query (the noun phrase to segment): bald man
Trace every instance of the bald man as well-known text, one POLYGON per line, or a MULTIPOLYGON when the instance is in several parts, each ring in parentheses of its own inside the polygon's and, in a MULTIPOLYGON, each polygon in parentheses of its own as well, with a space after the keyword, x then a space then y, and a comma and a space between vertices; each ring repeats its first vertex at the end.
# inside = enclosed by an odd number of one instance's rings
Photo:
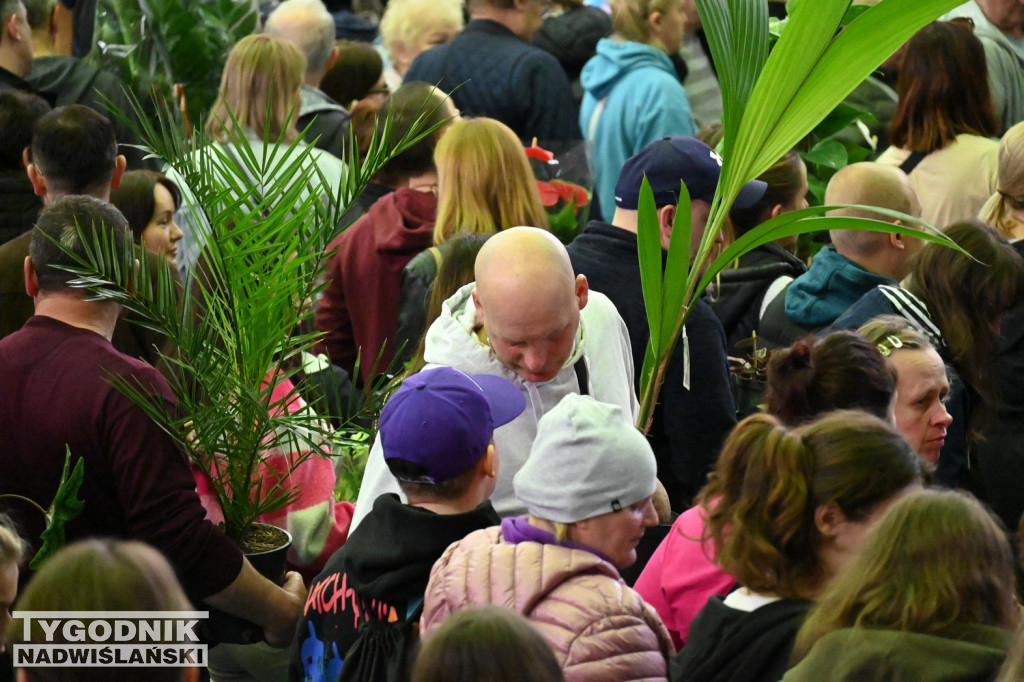
MULTIPOLYGON (((851 230, 834 230, 829 233, 833 243, 819 251, 808 271, 787 284, 783 281, 776 282, 765 296, 766 303, 760 322, 759 334, 766 342, 779 346, 788 346, 803 336, 814 333, 830 325, 864 294, 881 284, 895 285, 906 276, 908 259, 921 247, 921 240, 896 234, 851 230)), ((919 217, 921 208, 910 180, 900 169, 869 162, 850 164, 837 172, 829 182, 825 198, 825 205, 846 204, 881 207, 919 217)), ((884 215, 862 210, 839 209, 829 215, 872 218, 899 224, 904 223, 884 215)))
MULTIPOLYGON (((478 255, 475 266, 476 282, 464 286, 443 304, 441 316, 427 329, 424 358, 428 366, 449 366, 469 374, 492 374, 512 380, 527 396, 528 406, 521 416, 493 432, 501 464, 492 503, 502 517, 526 512, 514 495, 511 481, 526 459, 537 431, 537 421, 566 395, 580 392, 620 407, 635 418, 638 408, 633 388, 633 365, 627 328, 611 302, 604 295, 589 291, 585 276, 575 276, 564 246, 548 232, 530 227, 517 227, 499 233, 488 240, 478 255)), ((379 439, 370 451, 352 525, 358 524, 380 494, 400 492, 385 464, 379 439)))
POLYGON ((334 43, 335 33, 335 20, 321 0, 289 0, 282 3, 268 16, 264 30, 268 34, 293 44, 306 56, 306 71, 301 93, 301 104, 296 124, 298 130, 307 130, 304 137, 307 142, 340 158, 344 157, 350 122, 350 117, 346 109, 320 89, 321 81, 337 60, 338 50, 334 43))

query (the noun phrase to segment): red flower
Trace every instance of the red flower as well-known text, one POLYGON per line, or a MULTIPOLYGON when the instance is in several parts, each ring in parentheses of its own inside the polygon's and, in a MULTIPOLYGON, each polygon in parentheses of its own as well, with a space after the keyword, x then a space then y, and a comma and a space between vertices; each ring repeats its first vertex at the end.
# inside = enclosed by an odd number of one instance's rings
POLYGON ((554 159, 554 154, 551 152, 542 148, 537 145, 537 139, 533 138, 531 146, 525 148, 525 152, 528 157, 545 163, 550 162, 554 159))
POLYGON ((558 180, 552 180, 551 184, 561 200, 567 203, 572 203, 575 207, 585 206, 589 201, 589 195, 581 186, 571 183, 558 180))
POLYGON ((537 183, 542 203, 542 205, 546 208, 554 207, 559 201, 560 195, 559 191, 554 187, 553 183, 550 183, 538 180, 537 183))

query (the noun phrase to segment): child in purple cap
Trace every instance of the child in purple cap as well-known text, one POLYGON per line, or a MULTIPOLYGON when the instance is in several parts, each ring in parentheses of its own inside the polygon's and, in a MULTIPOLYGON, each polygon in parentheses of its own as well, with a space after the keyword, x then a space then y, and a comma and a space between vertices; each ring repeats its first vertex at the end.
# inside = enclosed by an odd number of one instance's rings
POLYGON ((410 503, 404 505, 395 493, 378 496, 369 514, 312 582, 291 655, 289 679, 337 679, 349 648, 356 641, 359 624, 373 621, 392 622, 418 619, 431 567, 449 545, 472 532, 501 522, 488 499, 494 488, 498 459, 493 443, 493 429, 515 419, 526 407, 525 397, 512 382, 492 375, 467 375, 447 367, 437 367, 407 378, 381 412, 379 433, 389 466, 410 503))

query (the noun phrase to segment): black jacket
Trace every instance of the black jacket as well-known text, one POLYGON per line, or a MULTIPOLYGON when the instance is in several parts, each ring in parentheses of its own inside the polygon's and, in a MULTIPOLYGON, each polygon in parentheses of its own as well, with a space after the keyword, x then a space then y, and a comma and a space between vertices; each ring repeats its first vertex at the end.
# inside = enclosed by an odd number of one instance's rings
POLYGON ((41 198, 35 194, 32 185, 23 169, 18 170, 0 171, 0 245, 21 235, 33 227, 38 214, 43 206, 41 198))
POLYGON ((722 597, 716 595, 711 597, 693 621, 687 646, 671 661, 669 679, 673 682, 778 682, 788 669, 795 638, 811 605, 811 601, 799 599, 783 599, 765 605, 750 612, 742 611, 726 606, 722 597))
POLYGON ((772 283, 782 276, 796 277, 807 271, 806 264, 794 255, 774 243, 768 243, 751 251, 739 258, 738 267, 721 272, 716 285, 708 289, 708 299, 716 315, 722 323, 728 342, 729 354, 735 357, 744 357, 751 353, 750 339, 752 332, 759 329, 760 311, 765 294, 772 283))
MULTIPOLYGON (((680 340, 674 351, 648 436, 657 457, 659 478, 667 489, 673 509, 680 511, 692 506, 692 498, 704 484, 717 459, 722 442, 735 423, 735 404, 731 390, 724 332, 709 306, 698 300, 685 327, 690 353, 689 369, 690 389, 685 388, 684 344, 680 340)), ((591 220, 582 232, 567 248, 575 273, 586 275, 591 288, 609 297, 626 323, 630 338, 637 388, 649 335, 641 284, 636 234, 607 223, 591 220)))
POLYGON ((527 144, 535 136, 546 149, 550 144, 583 139, 577 121, 578 114, 566 73, 553 56, 523 41, 501 24, 489 20, 477 19, 469 22, 463 31, 449 43, 435 47, 420 54, 405 75, 405 82, 420 81, 438 85, 444 92, 450 92, 456 105, 465 116, 485 116, 503 121, 527 144))
POLYGON ((359 623, 371 621, 403 620, 420 605, 434 563, 450 545, 474 531, 499 524, 500 519, 488 501, 473 511, 451 515, 443 515, 403 504, 395 494, 386 494, 377 498, 371 511, 339 550, 329 559, 324 569, 312 582, 291 652, 289 680, 337 679, 341 660, 356 639, 359 623))

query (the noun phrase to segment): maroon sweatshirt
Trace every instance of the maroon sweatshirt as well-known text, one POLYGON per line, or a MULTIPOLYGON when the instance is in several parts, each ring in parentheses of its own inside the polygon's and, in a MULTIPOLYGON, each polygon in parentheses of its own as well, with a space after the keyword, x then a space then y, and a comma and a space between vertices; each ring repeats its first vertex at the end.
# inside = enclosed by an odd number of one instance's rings
MULTIPOLYGON (((0 340, 0 474, 0 493, 17 493, 48 508, 58 487, 65 458, 65 446, 70 448, 73 463, 84 458, 84 480, 78 496, 85 502, 80 515, 65 526, 68 543, 91 536, 107 536, 144 541, 162 551, 175 568, 184 587, 193 598, 203 598, 226 588, 241 571, 242 553, 206 519, 185 454, 138 406, 109 385, 108 375, 133 378, 154 395, 174 401, 165 380, 153 367, 118 352, 99 334, 44 316, 34 316, 18 331, 0 340)), ((36 538, 43 525, 42 514, 22 505, 3 500, 29 538, 36 538)))
POLYGON ((414 256, 431 246, 438 199, 431 193, 402 188, 379 199, 366 214, 331 242, 326 277, 329 281, 315 314, 315 329, 327 333, 316 349, 328 354, 333 362, 352 374, 359 349, 363 348, 360 364, 360 380, 365 383, 370 377, 370 371, 379 352, 383 349, 377 371, 385 370, 396 352, 392 342, 396 332, 402 269, 414 256))

